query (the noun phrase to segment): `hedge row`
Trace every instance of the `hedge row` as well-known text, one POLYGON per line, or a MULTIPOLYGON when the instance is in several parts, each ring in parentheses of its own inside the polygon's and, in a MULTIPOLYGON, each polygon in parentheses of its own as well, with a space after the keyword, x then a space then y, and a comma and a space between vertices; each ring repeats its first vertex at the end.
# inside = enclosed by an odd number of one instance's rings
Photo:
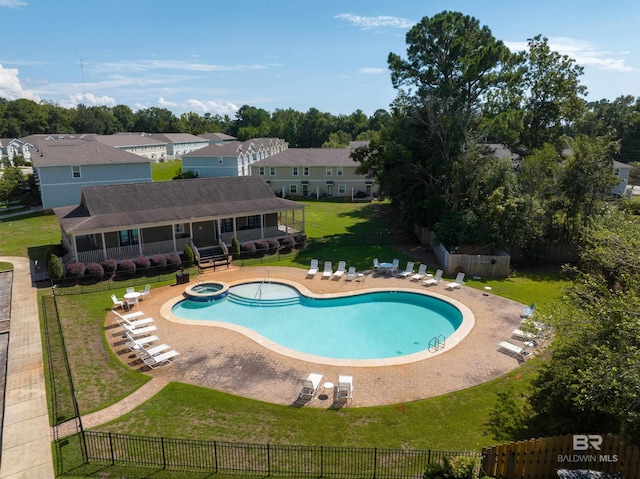
MULTIPOLYGON (((113 259, 106 259, 100 263, 94 262, 85 264, 78 262, 71 262, 67 264, 65 277, 70 278, 80 278, 84 276, 90 276, 95 279, 101 279, 105 277, 111 277, 116 274, 120 273, 133 276, 137 270, 160 269, 167 269, 173 272, 182 266, 182 261, 179 255, 175 253, 169 253, 167 254, 159 254, 149 258, 144 256, 140 256, 134 260, 124 260, 119 263, 113 259)), ((53 276, 52 279, 60 279, 53 276)))
POLYGON ((240 244, 240 253, 242 257, 258 257, 275 254, 279 251, 289 251, 295 247, 302 248, 306 241, 306 235, 300 235, 283 237, 279 240, 275 239, 264 239, 244 242, 240 244))

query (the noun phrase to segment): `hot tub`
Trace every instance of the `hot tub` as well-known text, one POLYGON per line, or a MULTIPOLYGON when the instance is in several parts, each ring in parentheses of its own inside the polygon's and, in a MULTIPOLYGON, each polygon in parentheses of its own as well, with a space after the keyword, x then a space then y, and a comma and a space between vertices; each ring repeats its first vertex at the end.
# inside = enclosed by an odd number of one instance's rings
POLYGON ((205 281, 187 287, 184 292, 186 298, 194 301, 203 302, 209 302, 219 300, 227 296, 229 289, 228 284, 221 282, 215 282, 205 281))

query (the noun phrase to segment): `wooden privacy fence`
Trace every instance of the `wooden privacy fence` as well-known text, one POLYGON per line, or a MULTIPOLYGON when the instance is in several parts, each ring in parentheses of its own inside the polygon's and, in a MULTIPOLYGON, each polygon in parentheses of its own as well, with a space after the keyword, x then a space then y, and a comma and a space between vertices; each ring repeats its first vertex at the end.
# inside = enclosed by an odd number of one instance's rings
POLYGON ((604 472, 620 472, 625 479, 640 479, 640 447, 626 444, 620 439, 611 435, 572 434, 568 435, 534 439, 489 447, 483 449, 483 471, 489 476, 502 479, 547 479, 555 476, 556 469, 587 469, 604 472))

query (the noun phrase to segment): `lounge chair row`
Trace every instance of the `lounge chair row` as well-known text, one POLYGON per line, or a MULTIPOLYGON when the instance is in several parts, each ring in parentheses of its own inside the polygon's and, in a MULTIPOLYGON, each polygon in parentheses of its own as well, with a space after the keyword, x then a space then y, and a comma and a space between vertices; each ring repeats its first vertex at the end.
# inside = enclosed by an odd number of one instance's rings
MULTIPOLYGON (((352 280, 357 277, 356 268, 352 266, 347 269, 346 265, 346 261, 339 261, 337 270, 333 272, 333 263, 327 260, 324 264, 324 269, 322 273, 323 278, 339 279, 344 276, 348 280, 352 280)), ((314 277, 319 271, 319 263, 318 259, 311 259, 310 267, 307 273, 307 277, 314 277)))
MULTIPOLYGON (((438 285, 442 281, 443 271, 444 270, 438 269, 433 276, 427 273, 427 265, 423 263, 418 266, 417 273, 414 269, 416 263, 412 261, 408 261, 405 269, 401 272, 397 272, 399 263, 399 259, 394 259, 389 269, 389 264, 379 263, 379 261, 376 257, 373 261, 374 266, 374 270, 379 270, 384 269, 389 272, 400 278, 408 278, 414 281, 422 281, 425 286, 438 285)), ((445 284, 445 288, 450 289, 456 289, 460 287, 464 284, 465 273, 460 272, 454 281, 445 284)))
POLYGON ((133 313, 121 314, 114 310, 116 321, 119 325, 123 327, 126 340, 126 346, 131 351, 149 367, 154 368, 167 363, 179 356, 179 353, 171 348, 168 344, 154 345, 152 344, 160 340, 153 332, 157 331, 153 318, 145 316, 141 310, 133 313))
MULTIPOLYGON (((346 401, 353 398, 353 377, 349 375, 339 375, 337 385, 334 386, 334 399, 337 401, 346 401)), ((323 375, 316 373, 310 373, 308 377, 302 380, 302 386, 299 395, 300 398, 305 399, 312 399, 318 391, 323 375)))
POLYGON ((512 337, 523 342, 523 347, 506 341, 501 341, 498 345, 500 350, 506 353, 523 360, 527 358, 530 353, 530 348, 536 347, 540 342, 540 341, 545 339, 545 335, 546 327, 543 323, 532 321, 530 317, 523 317, 521 322, 525 325, 525 329, 517 328, 512 331, 512 337))

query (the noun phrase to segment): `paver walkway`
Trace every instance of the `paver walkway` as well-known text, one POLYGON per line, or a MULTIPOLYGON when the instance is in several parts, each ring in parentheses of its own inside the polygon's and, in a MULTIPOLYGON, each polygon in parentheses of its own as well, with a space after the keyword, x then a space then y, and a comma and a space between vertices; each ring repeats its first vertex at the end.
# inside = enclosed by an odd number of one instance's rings
POLYGON ((0 257, 0 261, 12 263, 14 267, 11 308, 11 319, 7 360, 7 368, 1 462, 0 467, 0 478, 5 479, 27 478, 32 479, 52 479, 54 475, 49 422, 45 387, 42 349, 36 290, 32 287, 29 260, 21 257, 0 257))

